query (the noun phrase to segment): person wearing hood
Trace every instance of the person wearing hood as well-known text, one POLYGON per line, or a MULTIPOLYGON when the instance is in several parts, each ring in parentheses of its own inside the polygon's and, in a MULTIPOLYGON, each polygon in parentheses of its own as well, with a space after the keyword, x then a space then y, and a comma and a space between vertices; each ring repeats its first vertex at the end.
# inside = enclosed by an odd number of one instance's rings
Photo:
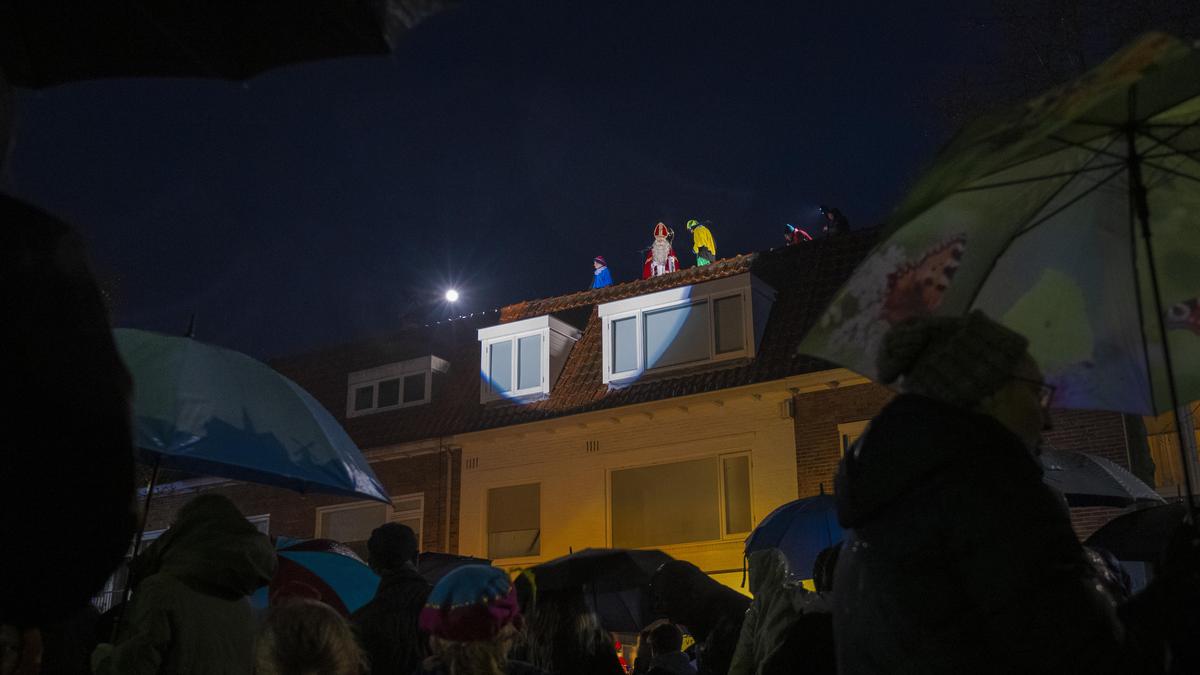
POLYGON ((818 557, 814 572, 815 593, 809 591, 790 573, 785 555, 777 547, 751 552, 748 562, 750 589, 754 597, 743 624, 728 675, 785 675, 836 672, 829 595, 832 573, 826 571, 831 556, 836 556, 836 549, 824 549, 818 557))
POLYGON ((367 656, 371 673, 378 675, 411 675, 428 654, 428 638, 418 630, 419 615, 432 589, 431 585, 418 573, 417 565, 419 548, 414 531, 401 523, 386 523, 373 531, 368 541, 368 559, 370 566, 382 577, 374 599, 355 612, 352 618, 367 656))
MULTIPOLYGON (((964 317, 923 317, 900 322, 887 333, 876 362, 882 383, 900 382, 902 393, 884 408, 840 463, 836 479, 837 517, 848 533, 837 565, 833 615, 839 673, 910 673, 1155 672, 1160 665, 1142 645, 1137 624, 1120 621, 1116 606, 1101 589, 1072 527, 1064 498, 1044 484, 1037 453, 1053 392, 1027 351, 1027 339, 976 311, 964 317)), ((1163 615, 1174 612, 1161 598, 1151 601, 1163 615)), ((1195 602, 1195 594, 1183 593, 1176 606, 1195 602)), ((1195 590, 1194 567, 1186 587, 1195 590)))
POLYGON ((276 566, 276 554, 269 539, 246 520, 229 499, 217 494, 204 494, 183 505, 173 526, 130 563, 130 583, 135 588, 122 620, 115 644, 100 644, 91 657, 94 675, 209 674, 247 674, 253 673, 255 624, 247 596, 270 581, 276 566))
POLYGON ((718 582, 691 563, 679 560, 665 562, 651 578, 650 592, 656 613, 686 627, 697 643, 697 671, 699 675, 727 675, 744 619, 750 604, 750 599, 718 582))

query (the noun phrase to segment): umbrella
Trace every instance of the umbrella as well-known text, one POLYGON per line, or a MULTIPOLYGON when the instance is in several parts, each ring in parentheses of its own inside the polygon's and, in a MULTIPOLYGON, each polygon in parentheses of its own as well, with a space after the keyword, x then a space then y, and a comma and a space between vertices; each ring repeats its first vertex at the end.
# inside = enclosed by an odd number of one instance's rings
POLYGON ((434 585, 443 577, 451 571, 463 565, 491 565, 491 560, 487 559, 430 551, 420 552, 418 559, 418 572, 427 582, 434 585))
POLYGON ((658 550, 588 548, 535 566, 531 569, 539 591, 549 591, 581 588, 604 628, 610 632, 636 633, 654 620, 653 605, 647 588, 655 571, 672 557, 658 550))
POLYGON ((329 412, 301 387, 260 362, 242 354, 184 337, 167 336, 138 330, 119 329, 114 332, 118 349, 133 377, 136 444, 142 459, 155 466, 282 487, 302 492, 320 492, 391 502, 362 454, 329 412))
POLYGON ((1110 551, 1120 560, 1158 562, 1173 534, 1184 521, 1186 509, 1182 503, 1172 503, 1135 510, 1114 518, 1086 539, 1085 545, 1110 551))
POLYGON ((586 584, 603 591, 634 588, 648 584, 655 571, 672 557, 658 550, 647 550, 608 548, 587 548, 540 564, 532 568, 539 589, 552 590, 568 589, 586 584))
POLYGON ((1070 506, 1127 506, 1139 501, 1146 501, 1162 503, 1163 499, 1158 493, 1135 476, 1110 460, 1090 454, 1046 448, 1042 452, 1040 459, 1044 470, 1043 480, 1063 494, 1070 506))
POLYGON ((336 541, 325 539, 304 540, 280 537, 276 541, 278 564, 277 570, 268 587, 261 589, 252 596, 252 604, 260 608, 277 604, 282 600, 291 597, 316 599, 334 608, 344 616, 348 617, 373 599, 379 584, 379 576, 348 547, 336 541))
POLYGON ((961 315, 978 308, 1031 339, 1030 352, 1056 390, 1056 407, 1158 414, 1200 397, 1200 197, 1200 54, 1170 36, 1150 33, 1085 75, 1006 113, 990 116, 966 127, 950 142, 892 217, 890 226, 798 348, 872 377, 876 374, 874 358, 884 334, 897 322, 919 315, 961 315))
POLYGON ((268 69, 297 62, 357 55, 386 55, 397 38, 427 16, 456 3, 446 0, 307 0, 303 2, 211 0, 205 3, 186 0, 114 0, 110 2, 74 2, 70 0, 1 0, 0 5, 0 68, 15 85, 36 88, 96 78, 147 76, 247 79, 268 69))
POLYGON ((759 523, 745 541, 745 555, 768 548, 778 548, 785 554, 791 572, 802 579, 811 577, 817 556, 822 550, 835 544, 843 539, 844 533, 838 522, 834 497, 823 493, 817 496, 796 500, 778 507, 759 523))

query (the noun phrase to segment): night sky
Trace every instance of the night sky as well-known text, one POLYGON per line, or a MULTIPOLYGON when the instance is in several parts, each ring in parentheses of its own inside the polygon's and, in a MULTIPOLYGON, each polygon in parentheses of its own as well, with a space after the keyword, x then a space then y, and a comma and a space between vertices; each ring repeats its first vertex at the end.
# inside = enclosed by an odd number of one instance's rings
POLYGON ((389 57, 349 59, 277 69, 246 83, 199 80, 106 80, 22 93, 14 150, 3 187, 68 219, 85 234, 98 275, 114 296, 116 324, 182 333, 195 312, 199 338, 266 358, 448 315, 438 298, 451 283, 464 293, 455 314, 587 288, 594 254, 606 255, 617 282, 640 276, 642 254, 658 219, 675 227, 680 258, 692 264, 686 218, 711 219, 720 257, 781 245, 784 223, 816 224, 818 203, 840 206, 856 227, 881 222, 954 127, 941 104, 959 72, 989 68, 1001 39, 987 2, 955 2, 947 9, 914 9, 911 3, 777 3, 769 12, 750 11, 738 3, 525 3, 488 0, 431 18, 389 57))

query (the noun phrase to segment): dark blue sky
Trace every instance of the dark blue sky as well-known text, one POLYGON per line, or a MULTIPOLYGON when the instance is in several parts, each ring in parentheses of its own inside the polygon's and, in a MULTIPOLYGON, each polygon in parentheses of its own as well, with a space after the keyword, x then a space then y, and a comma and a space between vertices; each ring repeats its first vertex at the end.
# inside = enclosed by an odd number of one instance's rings
POLYGON ((938 104, 961 71, 986 68, 998 39, 986 2, 948 4, 952 10, 881 4, 777 2, 754 11, 738 3, 647 2, 618 8, 617 4, 485 1, 433 18, 389 57, 352 59, 282 68, 243 84, 198 80, 117 80, 82 83, 21 94, 16 142, 4 187, 69 219, 85 234, 99 275, 115 288, 117 324, 181 333, 195 311, 200 338, 265 357, 399 327, 404 318, 445 314, 435 300, 450 282, 463 290, 463 312, 587 287, 593 255, 605 254, 618 281, 637 277, 654 222, 665 219, 680 235, 675 248, 690 263, 686 218, 711 218, 721 257, 778 245, 786 222, 815 222, 817 203, 840 205, 855 225, 879 222, 952 130, 938 104))

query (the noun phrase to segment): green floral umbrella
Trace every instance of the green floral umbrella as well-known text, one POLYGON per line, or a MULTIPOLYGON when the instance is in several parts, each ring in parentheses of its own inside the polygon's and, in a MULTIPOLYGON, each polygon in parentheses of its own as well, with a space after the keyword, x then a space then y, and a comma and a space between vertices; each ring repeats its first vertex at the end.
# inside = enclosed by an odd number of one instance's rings
POLYGON ((1033 354, 1057 392, 1055 406, 1158 415, 1200 395, 1200 53, 1170 36, 1150 33, 1086 75, 1006 113, 984 118, 960 131, 894 214, 890 228, 800 345, 801 350, 874 377, 874 358, 883 335, 897 322, 920 315, 960 315, 977 308, 1029 337, 1033 354))

